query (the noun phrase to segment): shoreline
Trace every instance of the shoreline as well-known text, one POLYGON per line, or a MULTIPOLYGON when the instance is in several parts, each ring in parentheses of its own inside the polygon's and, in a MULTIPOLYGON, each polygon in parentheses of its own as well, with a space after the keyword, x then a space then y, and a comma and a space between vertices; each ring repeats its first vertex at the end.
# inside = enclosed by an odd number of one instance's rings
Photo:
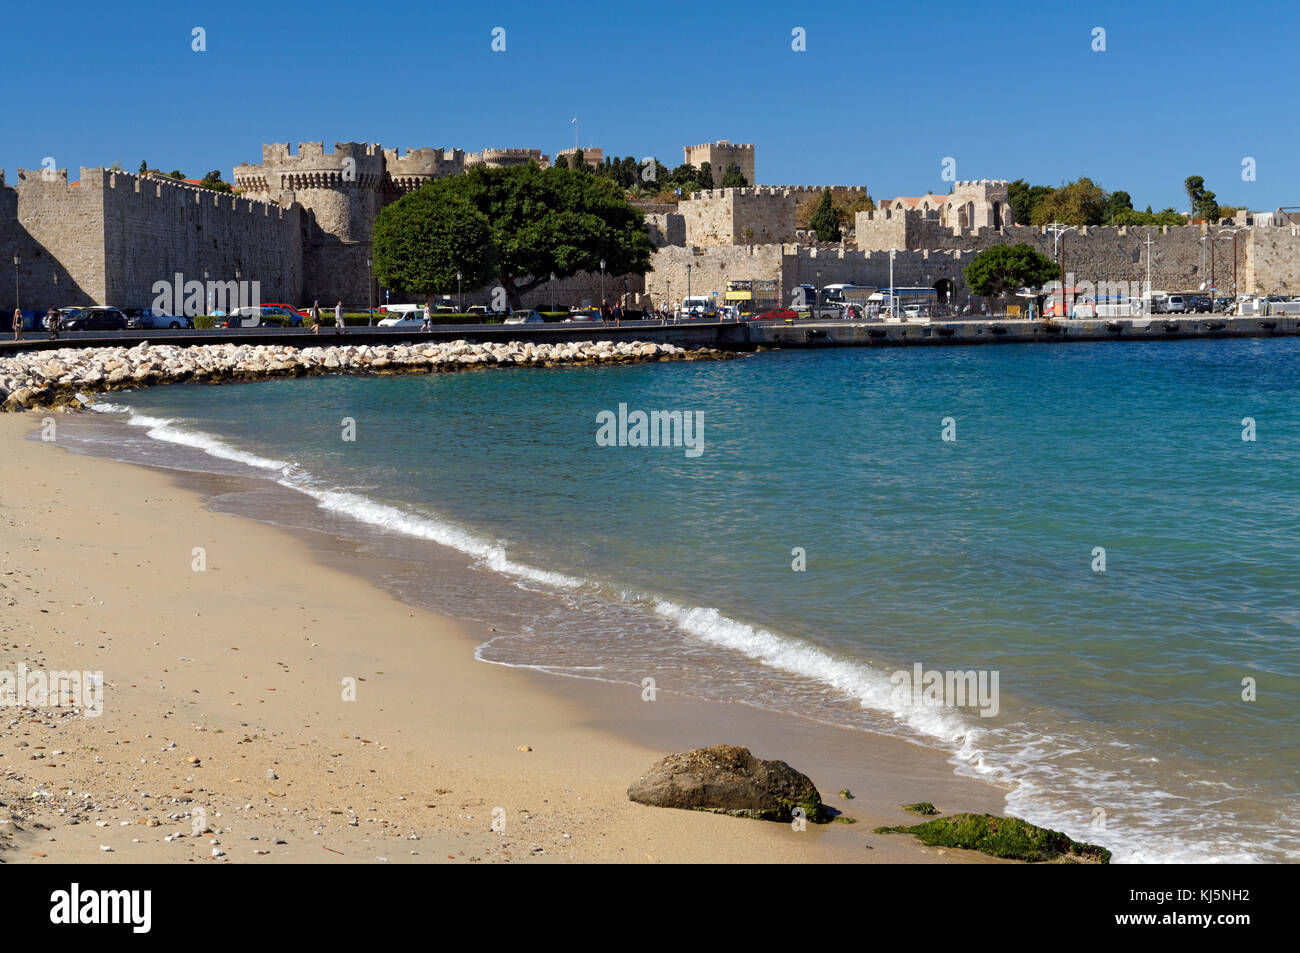
POLYGON ((632 687, 478 662, 473 653, 491 631, 410 606, 379 590, 355 543, 325 532, 288 529, 213 511, 213 495, 253 481, 155 469, 72 453, 26 438, 37 422, 7 416, 0 437, 9 441, 13 485, 0 510, 19 536, 0 571, 14 606, 0 634, 11 664, 104 671, 105 711, 101 717, 20 718, 0 734, 6 802, 25 816, 13 834, 0 833, 0 858, 34 862, 295 861, 423 862, 447 860, 997 862, 981 854, 922 847, 908 838, 870 834, 874 826, 909 822, 900 804, 930 799, 944 811, 1002 811, 1002 789, 955 775, 942 751, 750 707, 669 695, 647 706, 632 687), (759 757, 785 760, 814 779, 827 803, 859 823, 819 825, 797 833, 785 825, 634 805, 626 799, 626 786, 668 752, 719 743, 745 744, 759 757), (188 837, 195 805, 204 807, 216 837, 188 837), (207 573, 190 570, 194 539, 209 540, 207 573), (79 487, 124 487, 122 497, 82 499, 79 487), (356 672, 357 702, 341 702, 339 682, 356 672), (507 833, 491 831, 492 807, 506 808, 507 833), (845 786, 856 794, 850 802, 835 796, 845 786), (286 578, 283 566, 310 567, 286 578))

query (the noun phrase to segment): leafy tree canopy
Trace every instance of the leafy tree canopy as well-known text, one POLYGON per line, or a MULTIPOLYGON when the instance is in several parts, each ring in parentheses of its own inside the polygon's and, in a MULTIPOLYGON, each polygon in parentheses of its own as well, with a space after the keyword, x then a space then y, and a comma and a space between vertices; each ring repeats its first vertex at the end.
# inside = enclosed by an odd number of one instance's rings
POLYGON ((436 180, 382 210, 375 231, 376 274, 389 286, 427 294, 453 287, 457 269, 463 273, 465 287, 478 287, 495 280, 504 288, 512 307, 520 307, 520 296, 549 280, 551 273, 562 279, 582 271, 596 272, 603 257, 608 274, 644 273, 649 267, 651 248, 642 213, 628 203, 617 183, 583 170, 553 168, 544 170, 532 164, 503 169, 477 168, 465 174, 436 180))
POLYGON ((1004 244, 994 246, 977 255, 964 270, 967 285, 978 295, 993 298, 1006 297, 1022 287, 1037 288, 1057 277, 1058 267, 1049 257, 1039 252, 1026 242, 1014 245, 1004 244))
POLYGON ((1054 190, 1042 200, 1032 212, 1030 223, 1039 226, 1054 223, 1079 226, 1102 224, 1111 198, 1110 194, 1086 177, 1082 178, 1054 190))
POLYGON ((741 169, 738 164, 733 162, 728 165, 724 173, 720 186, 722 188, 730 188, 745 187, 749 185, 743 174, 741 169))
POLYGON ((1050 186, 1031 185, 1021 178, 1008 183, 1008 199, 1013 211, 1014 221, 1018 224, 1026 225, 1032 223, 1034 211, 1044 198, 1054 190, 1050 186))
POLYGON ((815 230, 819 242, 838 242, 841 238, 841 233, 839 213, 834 207, 831 190, 827 188, 823 192, 819 203, 810 220, 810 227, 815 230))

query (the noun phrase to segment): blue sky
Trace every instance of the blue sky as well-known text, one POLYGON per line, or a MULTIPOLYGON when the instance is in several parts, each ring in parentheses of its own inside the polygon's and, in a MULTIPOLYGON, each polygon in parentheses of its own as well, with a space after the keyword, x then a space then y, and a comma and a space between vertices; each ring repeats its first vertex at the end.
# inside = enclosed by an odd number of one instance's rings
POLYGON ((580 143, 679 165, 683 146, 722 138, 756 144, 758 182, 765 184, 866 184, 875 198, 949 190, 941 175, 944 157, 956 159, 956 178, 1020 178, 1052 186, 1087 174, 1107 188, 1129 191, 1137 207, 1185 206, 1184 177, 1201 174, 1222 203, 1265 209, 1299 204, 1296 37, 1300 5, 1271 2, 1206 3, 812 2, 566 4, 553 2, 452 4, 333 1, 187 4, 128 3, 9 4, 0 27, 0 62, 6 63, 0 168, 38 168, 46 155, 75 175, 82 164, 179 168, 192 177, 259 158, 263 141, 379 141, 386 147, 537 147, 550 154, 573 144, 572 116, 580 119, 580 143), (192 28, 206 29, 207 52, 191 50, 192 28), (491 51, 492 28, 506 30, 506 52, 491 51), (806 53, 791 50, 793 28, 806 30, 806 53), (1242 181, 1242 160, 1255 158, 1256 181, 1242 181), (1105 29, 1105 52, 1091 50, 1096 27, 1105 29))

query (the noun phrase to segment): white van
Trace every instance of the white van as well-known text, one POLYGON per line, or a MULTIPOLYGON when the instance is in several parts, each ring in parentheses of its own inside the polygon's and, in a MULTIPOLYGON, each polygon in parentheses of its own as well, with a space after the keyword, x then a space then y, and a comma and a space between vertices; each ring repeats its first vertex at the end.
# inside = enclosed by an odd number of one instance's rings
POLYGON ((716 303, 712 297, 704 296, 690 296, 682 299, 681 311, 684 316, 688 316, 697 311, 703 316, 711 317, 716 315, 716 303))

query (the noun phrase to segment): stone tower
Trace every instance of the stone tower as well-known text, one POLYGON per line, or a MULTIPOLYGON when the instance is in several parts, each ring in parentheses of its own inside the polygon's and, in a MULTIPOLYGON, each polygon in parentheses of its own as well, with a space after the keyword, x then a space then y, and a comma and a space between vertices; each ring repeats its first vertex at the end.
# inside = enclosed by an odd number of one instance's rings
POLYGON ((734 163, 739 166, 748 186, 756 185, 755 175, 754 144, 733 144, 726 140, 720 140, 716 142, 684 147, 685 163, 700 168, 705 161, 709 162, 714 176, 715 186, 719 186, 728 165, 734 163))
POLYGON ((942 217, 944 225, 965 230, 1000 229, 1014 224, 1014 216, 1009 200, 1007 180, 985 180, 959 181, 955 183, 942 217))
POLYGON ((308 280, 304 295, 331 306, 340 299, 350 308, 364 308, 369 302, 367 260, 372 252, 373 227, 384 201, 387 184, 384 155, 380 145, 353 142, 336 143, 332 153, 324 153, 323 142, 302 142, 296 155, 290 153, 287 143, 264 144, 261 165, 244 164, 234 167, 235 185, 245 197, 275 202, 286 207, 297 201, 308 213, 304 224, 303 249, 308 280))

